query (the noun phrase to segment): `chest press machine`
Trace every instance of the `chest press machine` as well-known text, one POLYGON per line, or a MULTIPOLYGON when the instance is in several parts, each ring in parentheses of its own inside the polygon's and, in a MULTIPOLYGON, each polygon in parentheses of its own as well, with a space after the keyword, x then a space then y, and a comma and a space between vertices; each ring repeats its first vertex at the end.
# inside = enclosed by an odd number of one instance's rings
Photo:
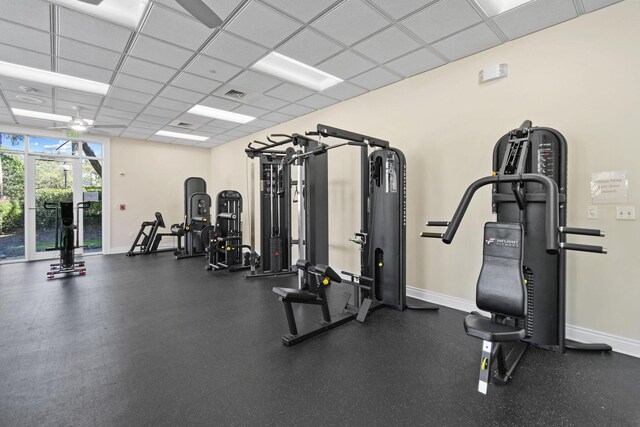
POLYGON ((491 314, 490 319, 474 311, 463 320, 466 334, 483 340, 478 391, 487 394, 488 383, 506 384, 529 345, 561 353, 567 349, 599 351, 610 351, 611 347, 604 344, 585 344, 565 339, 566 250, 600 253, 607 253, 602 246, 567 243, 564 238, 569 234, 603 237, 601 230, 566 227, 567 189, 567 142, 559 132, 551 128, 533 127, 531 121, 525 121, 521 126, 502 137, 495 146, 493 157, 493 175, 479 179, 468 187, 451 221, 429 221, 426 226, 447 227, 444 233, 423 232, 420 236, 440 239, 447 244, 451 243, 475 192, 486 185, 493 185, 492 207, 498 221, 485 224, 483 247, 483 262, 476 289, 476 305, 491 314))

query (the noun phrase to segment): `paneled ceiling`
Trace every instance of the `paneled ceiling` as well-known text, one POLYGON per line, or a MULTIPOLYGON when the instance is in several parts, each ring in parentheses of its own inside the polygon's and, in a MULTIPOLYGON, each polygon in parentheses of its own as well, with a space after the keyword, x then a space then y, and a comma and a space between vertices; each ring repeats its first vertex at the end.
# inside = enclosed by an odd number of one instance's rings
POLYGON ((73 115, 72 106, 81 106, 83 118, 96 120, 96 124, 125 124, 125 128, 108 130, 112 135, 187 145, 212 147, 356 96, 617 2, 619 0, 535 0, 490 19, 473 0, 205 0, 225 21, 219 29, 210 30, 187 14, 174 0, 151 0, 137 32, 40 0, 0 0, 0 60, 76 76, 113 85, 106 97, 0 78, 0 122, 41 127, 54 126, 51 122, 13 116, 10 107, 67 115, 73 115), (272 50, 342 78, 344 82, 318 93, 248 68, 272 50), (196 103, 253 116, 258 119, 243 125, 184 113, 196 103), (155 136, 158 129, 183 132, 210 137, 205 143, 155 136), (248 94, 242 101, 225 95, 231 88, 248 94), (169 126, 177 121, 192 124, 187 130, 169 126), (26 85, 36 90, 28 94, 19 88, 26 85), (24 95, 41 99, 40 103, 29 102, 24 95))

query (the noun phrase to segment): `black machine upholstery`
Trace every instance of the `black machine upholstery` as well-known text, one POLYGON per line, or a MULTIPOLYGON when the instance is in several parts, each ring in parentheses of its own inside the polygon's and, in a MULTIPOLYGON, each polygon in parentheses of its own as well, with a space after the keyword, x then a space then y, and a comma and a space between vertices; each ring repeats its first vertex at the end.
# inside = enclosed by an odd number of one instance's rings
POLYGON ((485 224, 485 229, 483 249, 483 264, 477 284, 476 295, 476 303, 479 308, 497 314, 512 317, 521 318, 526 315, 526 285, 523 274, 523 229, 521 224, 515 223, 495 223, 491 222, 485 224))
POLYGON ((282 301, 300 302, 303 303, 308 302, 312 302, 318 300, 318 295, 315 293, 306 290, 302 290, 290 288, 273 287, 272 291, 281 298, 282 301))
POLYGON ((72 202, 60 202, 60 216, 62 223, 64 227, 72 227, 74 219, 74 207, 72 202))
POLYGON ((523 339, 525 336, 525 330, 521 328, 516 327, 499 323, 487 318, 479 316, 475 314, 471 314, 465 317, 464 324, 465 332, 469 335, 483 340, 495 342, 512 341, 523 339))

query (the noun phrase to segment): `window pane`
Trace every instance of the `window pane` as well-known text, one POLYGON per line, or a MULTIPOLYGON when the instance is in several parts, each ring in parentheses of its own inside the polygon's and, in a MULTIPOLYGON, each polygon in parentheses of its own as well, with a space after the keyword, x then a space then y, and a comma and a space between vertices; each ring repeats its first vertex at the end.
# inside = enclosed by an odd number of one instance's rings
POLYGON ((29 141, 29 151, 32 152, 38 153, 57 154, 78 156, 79 143, 77 142, 64 139, 50 138, 30 136, 29 141))
POLYGON ((24 151, 24 135, 4 134, 0 134, 0 150, 9 150, 24 151))
POLYGON ((56 246, 56 242, 60 242, 62 227, 58 220, 59 212, 54 209, 48 209, 44 208, 45 203, 51 203, 57 206, 62 202, 73 202, 73 179, 72 166, 65 160, 35 159, 35 192, 36 226, 35 232, 36 240, 36 252, 44 252, 56 246))
POLYGON ((0 152, 0 261, 20 259, 24 258, 25 252, 24 229, 24 155, 2 152, 0 152))
POLYGON ((102 162, 98 160, 93 160, 83 159, 82 164, 83 201, 87 201, 92 202, 91 206, 83 210, 83 226, 85 253, 98 252, 102 251, 102 162))
POLYGON ((102 156, 102 145, 101 143, 89 142, 82 142, 82 147, 84 156, 87 157, 96 157, 101 158, 102 156))

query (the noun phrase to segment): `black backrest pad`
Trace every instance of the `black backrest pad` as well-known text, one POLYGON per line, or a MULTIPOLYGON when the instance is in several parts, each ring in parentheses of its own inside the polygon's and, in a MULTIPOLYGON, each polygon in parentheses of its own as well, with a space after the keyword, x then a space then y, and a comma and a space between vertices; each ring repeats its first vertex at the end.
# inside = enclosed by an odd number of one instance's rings
POLYGON ((74 217, 74 207, 72 202, 60 202, 60 215, 62 223, 64 227, 69 227, 73 225, 74 217))
POLYGON ((494 313, 514 317, 524 317, 526 313, 526 289, 524 281, 522 266, 523 250, 523 229, 520 223, 496 223, 490 222, 485 224, 485 230, 483 246, 483 264, 477 284, 476 295, 476 303, 479 309, 494 313))

